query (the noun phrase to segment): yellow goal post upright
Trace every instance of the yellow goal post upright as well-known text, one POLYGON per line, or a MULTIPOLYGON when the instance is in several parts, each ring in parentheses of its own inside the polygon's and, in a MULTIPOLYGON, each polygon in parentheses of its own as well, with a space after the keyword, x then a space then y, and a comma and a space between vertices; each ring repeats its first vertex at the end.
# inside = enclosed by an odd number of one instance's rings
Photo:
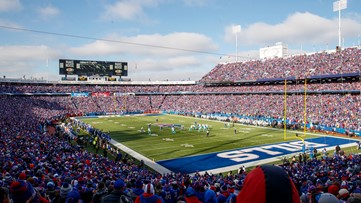
POLYGON ((303 111, 304 115, 304 119, 303 117, 304 122, 303 131, 303 137, 306 137, 307 127, 307 84, 308 76, 309 76, 316 71, 314 70, 316 69, 310 69, 306 74, 304 80, 304 113, 303 111))
POLYGON ((296 133, 295 137, 287 137, 287 75, 284 82, 284 117, 283 119, 284 123, 283 121, 284 133, 284 140, 294 140, 296 137, 296 139, 300 139, 304 145, 304 140, 303 136, 301 137, 296 135, 298 134, 296 133))
POLYGON ((304 119, 303 134, 304 138, 306 136, 307 126, 307 76, 304 81, 304 119))
POLYGON ((118 110, 125 110, 123 111, 127 110, 127 97, 131 95, 134 96, 136 95, 133 93, 114 93, 114 105, 115 111, 118 110), (119 97, 122 97, 123 98, 122 103, 118 104, 117 98, 119 97), (119 107, 121 108, 118 108, 119 107))

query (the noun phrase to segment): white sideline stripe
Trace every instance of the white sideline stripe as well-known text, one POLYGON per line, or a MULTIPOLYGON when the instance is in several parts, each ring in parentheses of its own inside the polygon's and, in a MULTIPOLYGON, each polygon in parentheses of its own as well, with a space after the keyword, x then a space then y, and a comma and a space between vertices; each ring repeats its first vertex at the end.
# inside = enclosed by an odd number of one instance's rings
POLYGON ((143 160, 145 164, 151 168, 159 173, 163 174, 168 173, 169 173, 173 172, 150 159, 129 148, 126 146, 112 139, 109 142, 116 147, 120 149, 136 159, 140 161, 143 160))

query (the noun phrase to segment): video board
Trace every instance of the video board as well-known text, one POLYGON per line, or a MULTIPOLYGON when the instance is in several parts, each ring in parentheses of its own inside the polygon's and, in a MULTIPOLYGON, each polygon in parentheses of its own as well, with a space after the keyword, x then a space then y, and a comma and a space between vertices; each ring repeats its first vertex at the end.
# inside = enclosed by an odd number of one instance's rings
POLYGON ((90 76, 97 75, 102 76, 128 76, 128 66, 127 62, 102 61, 84 60, 61 59, 59 59, 59 74, 62 75, 67 75, 90 76))

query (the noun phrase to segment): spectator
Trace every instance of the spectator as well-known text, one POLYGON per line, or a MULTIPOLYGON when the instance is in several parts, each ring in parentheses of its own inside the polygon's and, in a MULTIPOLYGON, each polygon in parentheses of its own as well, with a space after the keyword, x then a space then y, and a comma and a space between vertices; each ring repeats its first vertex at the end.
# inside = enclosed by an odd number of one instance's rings
POLYGON ((105 184, 102 180, 101 182, 99 182, 96 191, 95 189, 95 193, 92 200, 93 202, 94 203, 99 203, 101 202, 101 198, 109 193, 108 192, 108 191, 106 187, 105 188, 105 184))
POLYGON ((192 187, 188 187, 186 190, 185 197, 186 203, 201 203, 201 202, 196 196, 195 191, 192 187))
POLYGON ((11 201, 9 194, 9 190, 8 189, 4 187, 0 187, 0 203, 10 203, 11 201))
POLYGON ((332 194, 328 193, 324 193, 322 194, 321 194, 319 199, 318 199, 317 203, 340 203, 340 201, 332 194))
MULTIPOLYGON (((204 199, 204 203, 218 203, 217 200, 217 196, 214 190, 211 189, 209 184, 207 183, 205 187, 207 188, 205 188, 204 199)), ((233 202, 231 203, 236 203, 234 202, 233 202)))
POLYGON ((14 203, 24 203, 28 201, 35 201, 33 202, 39 201, 39 199, 33 187, 29 182, 22 180, 18 181, 16 181, 11 183, 10 190, 13 202, 14 203))
POLYGON ((66 201, 64 202, 69 203, 81 203, 81 199, 82 200, 79 193, 76 189, 74 189, 68 193, 66 197, 66 201))
POLYGON ((83 200, 84 203, 90 203, 92 201, 94 193, 93 183, 92 180, 88 180, 86 184, 86 187, 80 191, 80 195, 82 200, 83 200))
POLYGON ((101 200, 102 203, 133 203, 133 200, 128 196, 124 193, 124 189, 125 185, 124 181, 121 179, 119 179, 115 181, 114 186, 114 191, 113 191, 108 195, 104 196, 101 200))
POLYGON ((163 202, 161 198, 159 196, 155 195, 155 192, 154 187, 152 183, 148 183, 146 184, 145 184, 143 189, 144 191, 144 193, 137 197, 134 203, 161 203, 163 202))
POLYGON ((69 183, 65 182, 64 182, 61 187, 60 190, 60 196, 62 199, 66 199, 68 193, 72 191, 73 189, 73 188, 69 183))
POLYGON ((277 166, 267 165, 263 165, 254 169, 247 175, 242 188, 241 192, 237 195, 237 203, 247 203, 251 202, 256 203, 274 202, 283 203, 281 202, 288 203, 300 203, 300 197, 296 188, 292 180, 288 176, 281 168, 277 166))

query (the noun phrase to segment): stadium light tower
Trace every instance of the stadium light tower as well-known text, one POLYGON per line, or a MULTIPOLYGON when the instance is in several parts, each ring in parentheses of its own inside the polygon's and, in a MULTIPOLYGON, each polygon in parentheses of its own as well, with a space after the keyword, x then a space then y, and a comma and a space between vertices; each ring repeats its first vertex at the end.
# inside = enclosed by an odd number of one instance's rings
POLYGON ((339 26, 338 31, 339 39, 339 43, 338 45, 340 49, 341 47, 341 10, 346 9, 347 7, 347 0, 338 0, 340 1, 335 1, 333 4, 333 10, 334 12, 338 11, 339 17, 339 26))
POLYGON ((238 62, 238 33, 241 32, 241 27, 240 25, 236 25, 232 27, 232 31, 236 36, 236 62, 238 62))

